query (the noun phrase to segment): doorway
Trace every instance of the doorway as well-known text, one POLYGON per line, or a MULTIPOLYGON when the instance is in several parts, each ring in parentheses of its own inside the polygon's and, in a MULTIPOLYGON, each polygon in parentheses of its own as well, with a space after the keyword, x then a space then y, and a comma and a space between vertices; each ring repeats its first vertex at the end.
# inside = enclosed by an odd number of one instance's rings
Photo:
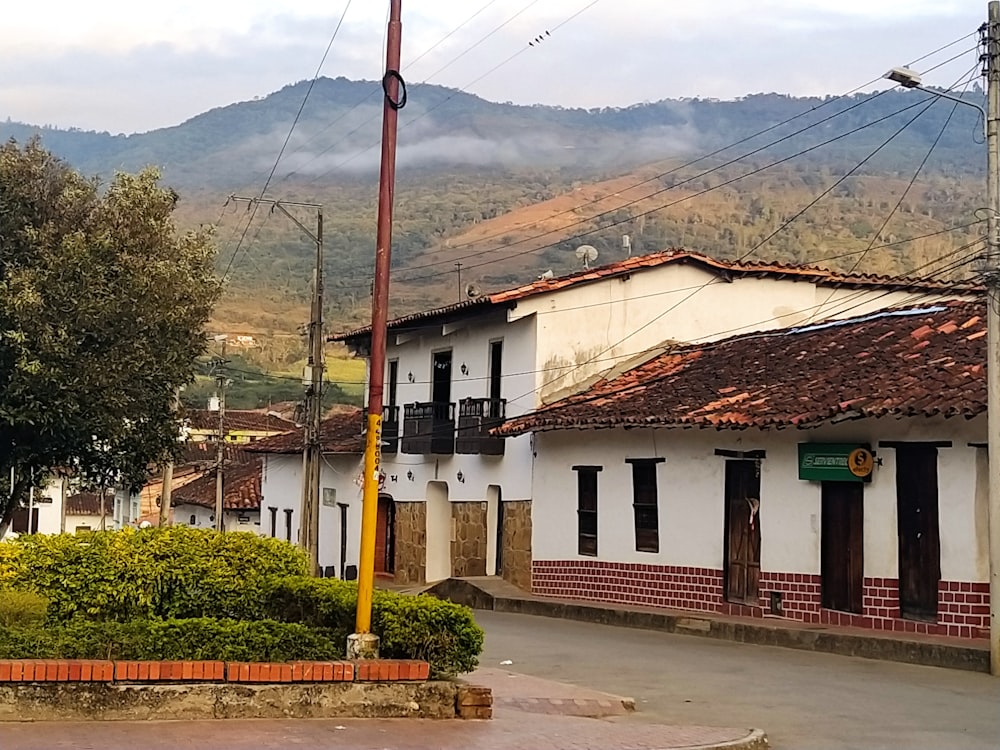
POLYGON ((395 570, 394 562, 395 558, 395 506, 393 498, 387 494, 380 494, 378 498, 375 544, 375 573, 385 575, 393 574, 395 570))
POLYGON ((823 481, 821 492, 821 588, 822 608, 860 614, 863 610, 863 592, 864 578, 863 555, 863 482, 823 481))
POLYGON ((432 360, 432 384, 431 401, 437 404, 448 404, 451 400, 451 382, 452 354, 451 350, 434 352, 432 360))
POLYGON ((755 606, 759 604, 760 558, 761 540, 759 517, 760 501, 760 463, 753 460, 727 460, 725 472, 725 508, 724 594, 727 601, 755 606))
POLYGON ((896 469, 900 612, 902 618, 937 621, 938 587, 941 575, 938 500, 937 452, 936 446, 914 443, 896 445, 896 469))
POLYGON ((449 578, 452 574, 451 542, 452 538, 452 512, 447 483, 442 481, 429 481, 426 488, 426 561, 425 576, 427 583, 449 578))

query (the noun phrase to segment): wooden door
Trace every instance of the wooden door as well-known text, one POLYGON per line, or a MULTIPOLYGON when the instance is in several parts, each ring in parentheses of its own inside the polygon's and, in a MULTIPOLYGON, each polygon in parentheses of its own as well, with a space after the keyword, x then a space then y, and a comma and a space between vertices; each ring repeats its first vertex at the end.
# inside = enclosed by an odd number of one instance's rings
POLYGON ((917 444, 900 444, 896 450, 896 471, 899 568, 899 589, 901 616, 905 618, 937 621, 938 587, 940 579, 940 551, 937 472, 937 449, 933 446, 917 444))
POLYGON ((380 495, 378 500, 375 546, 375 572, 383 574, 394 573, 394 501, 387 495, 380 495))
POLYGON ((759 603, 760 556, 761 541, 759 520, 760 494, 759 464, 755 461, 741 460, 730 460, 726 462, 725 481, 725 547, 724 590, 726 601, 755 605, 759 603))
POLYGON ((821 574, 822 604, 824 608, 860 614, 863 608, 864 569, 863 564, 863 483, 826 481, 822 485, 821 552, 821 574))

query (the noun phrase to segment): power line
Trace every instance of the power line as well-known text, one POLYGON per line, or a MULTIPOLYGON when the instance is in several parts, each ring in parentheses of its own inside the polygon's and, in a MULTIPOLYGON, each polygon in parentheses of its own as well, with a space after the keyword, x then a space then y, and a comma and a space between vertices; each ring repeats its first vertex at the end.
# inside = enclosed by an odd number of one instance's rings
MULTIPOLYGON (((808 204, 778 228, 739 257, 738 261, 744 260, 765 244, 779 232, 786 228, 865 163, 872 158, 932 106, 936 103, 936 98, 925 104, 922 110, 894 133, 847 173, 819 196, 808 204)), ((692 291, 679 301, 631 332, 618 341, 599 352, 596 356, 600 356, 612 350, 637 334, 646 329, 657 321, 689 300, 713 282, 709 281, 692 291)), ((558 377, 548 381, 516 399, 535 393, 565 377, 568 373, 564 373, 558 377)), ((579 369, 590 364, 589 360, 571 368, 569 372, 579 369)))
MULTIPOLYGON (((627 218, 613 221, 607 225, 584 231, 550 244, 507 255, 503 257, 478 263, 468 264, 467 268, 477 268, 538 252, 547 248, 578 239, 665 209, 720 189, 848 137, 868 128, 872 127, 928 102, 933 97, 928 97, 915 103, 906 106, 871 122, 863 124, 829 139, 712 186, 665 204, 631 215, 627 218)), ((554 230, 549 230, 511 244, 507 247, 528 242, 561 232, 570 227, 591 222, 596 219, 672 189, 668 187, 646 197, 629 202, 617 208, 554 230)), ((399 281, 412 282, 435 278, 448 272, 438 272, 401 279, 399 281)), ((458 257, 463 261, 495 251, 487 250, 458 257)))
MULTIPOLYGON (((317 68, 307 88, 305 95, 267 178, 258 196, 258 200, 263 199, 302 114, 317 80, 338 34, 353 0, 347 0, 345 7, 337 23, 317 68)), ((245 227, 222 276, 224 282, 242 246, 243 241, 258 209, 259 204, 254 202, 250 218, 245 227)))
MULTIPOLYGON (((936 137, 929 147, 905 188, 877 231, 873 233, 872 238, 868 246, 848 271, 849 274, 854 272, 864 260, 906 198, 945 132, 955 113, 959 102, 954 102, 949 113, 936 137)), ((967 90, 972 81, 971 77, 965 84, 963 91, 967 90)), ((978 64, 971 70, 969 75, 978 69, 978 64)), ((827 297, 827 302, 833 296, 833 292, 827 297)))

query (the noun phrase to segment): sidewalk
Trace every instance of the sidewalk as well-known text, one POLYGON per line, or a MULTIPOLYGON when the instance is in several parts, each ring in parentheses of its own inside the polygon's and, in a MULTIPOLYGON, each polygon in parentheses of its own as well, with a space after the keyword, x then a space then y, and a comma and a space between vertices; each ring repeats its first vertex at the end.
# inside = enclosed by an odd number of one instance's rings
POLYGON ((482 669, 468 676, 468 682, 492 687, 495 700, 495 719, 488 721, 375 720, 277 720, 165 722, 66 722, 0 723, 0 746, 5 750, 117 750, 174 750, 178 747, 198 746, 202 750, 279 750, 290 746, 344 748, 355 750, 445 750, 475 747, 481 750, 524 750, 531 747, 564 750, 766 750, 768 743, 763 731, 740 728, 676 726, 630 721, 627 717, 634 705, 630 699, 499 669, 482 669))
POLYGON ((550 599, 534 596, 497 577, 449 578, 428 587, 401 587, 385 584, 396 590, 414 593, 424 591, 474 608, 566 619, 721 639, 759 645, 775 646, 867 658, 982 672, 989 672, 989 648, 986 640, 881 632, 855 628, 826 625, 811 625, 779 617, 741 618, 702 612, 635 607, 567 599, 550 599))

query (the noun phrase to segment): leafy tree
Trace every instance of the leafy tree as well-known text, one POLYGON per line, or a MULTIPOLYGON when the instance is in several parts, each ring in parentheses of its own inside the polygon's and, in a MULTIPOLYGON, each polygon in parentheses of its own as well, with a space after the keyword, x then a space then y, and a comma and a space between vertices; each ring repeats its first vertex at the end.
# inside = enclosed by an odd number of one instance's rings
POLYGON ((178 195, 160 184, 157 170, 117 175, 103 192, 95 180, 86 179, 33 141, 22 147, 12 141, 0 146, 0 479, 0 531, 9 524, 13 511, 24 502, 29 487, 57 467, 69 467, 97 485, 110 477, 133 488, 145 481, 148 465, 164 460, 177 446, 178 426, 172 414, 175 390, 193 379, 193 363, 206 346, 202 331, 218 293, 211 237, 202 230, 179 235, 171 219, 178 195))

